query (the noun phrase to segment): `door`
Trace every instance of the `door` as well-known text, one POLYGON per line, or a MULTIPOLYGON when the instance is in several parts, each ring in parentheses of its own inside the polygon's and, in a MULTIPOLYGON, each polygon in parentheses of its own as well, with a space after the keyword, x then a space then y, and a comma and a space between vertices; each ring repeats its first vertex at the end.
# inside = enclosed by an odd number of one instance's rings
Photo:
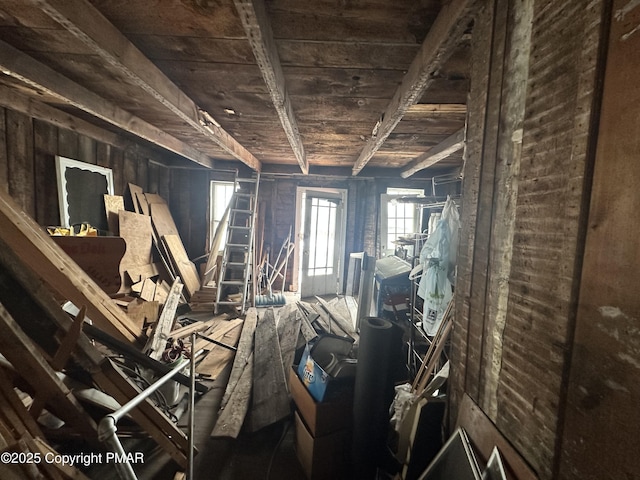
POLYGON ((301 273, 301 298, 340 292, 341 270, 341 261, 344 254, 344 240, 345 236, 344 215, 344 198, 346 192, 338 190, 307 190, 303 193, 302 244, 301 273))

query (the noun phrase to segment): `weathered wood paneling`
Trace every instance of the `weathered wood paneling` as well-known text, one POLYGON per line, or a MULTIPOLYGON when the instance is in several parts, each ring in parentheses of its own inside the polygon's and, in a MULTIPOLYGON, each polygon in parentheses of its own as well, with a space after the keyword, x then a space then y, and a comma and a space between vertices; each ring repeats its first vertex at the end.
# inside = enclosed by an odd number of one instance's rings
POLYGON ((34 120, 34 150, 35 178, 36 188, 35 192, 36 210, 36 221, 41 225, 60 225, 60 216, 56 177, 55 156, 58 149, 58 143, 57 128, 47 123, 38 120, 34 120))
POLYGON ((8 178, 9 192, 23 210, 32 216, 35 216, 34 177, 33 150, 33 127, 31 118, 23 114, 10 110, 6 110, 6 141, 8 165, 8 178))
POLYGON ((451 393, 453 413, 463 392, 469 393, 543 480, 556 476, 566 382, 566 368, 578 284, 576 279, 581 251, 585 194, 585 172, 589 171, 588 142, 594 96, 602 1, 593 1, 587 9, 580 1, 561 2, 516 0, 496 0, 494 17, 488 5, 475 23, 472 75, 464 182, 463 220, 456 291, 456 324, 452 344, 454 363, 451 393), (531 29, 531 42, 526 45, 529 25, 531 29), (517 131, 524 115, 523 134, 517 131), (532 22, 527 21, 526 13, 532 14, 532 22))
POLYGON ((640 469, 640 457, 635 446, 640 432, 640 418, 639 414, 640 386, 637 379, 640 368, 640 275, 638 268, 640 257, 637 229, 638 217, 640 165, 638 161, 640 120, 637 113, 640 106, 640 88, 637 79, 640 74, 640 64, 635 59, 640 48, 640 37, 637 31, 640 20, 638 2, 615 0, 607 18, 611 23, 590 209, 572 359, 567 406, 561 455, 560 478, 588 480, 636 478, 640 469))
MULTIPOLYGON (((462 226, 457 261, 457 270, 455 302, 455 327, 452 334, 452 364, 456 366, 451 370, 450 407, 450 425, 455 424, 458 409, 465 389, 469 365, 468 354, 470 321, 470 302, 472 283, 472 274, 474 266, 475 225, 477 221, 483 141, 483 135, 485 120, 484 112, 486 107, 489 78, 489 71, 494 9, 493 3, 488 2, 476 17, 472 39, 471 72, 472 81, 467 107, 468 113, 463 182, 463 193, 461 211, 462 226)), ((477 369, 477 365, 469 368, 477 369)))
POLYGON ((595 71, 599 38, 601 2, 593 2, 587 10, 582 2, 535 2, 522 158, 519 178, 508 316, 504 331, 504 346, 498 396, 499 411, 496 424, 523 454, 542 478, 554 477, 560 418, 564 409, 563 386, 575 300, 577 265, 581 250, 581 213, 585 201, 584 178, 589 162, 585 154, 589 131, 589 119, 596 84, 595 71), (520 352, 527 351, 526 359, 520 352))
POLYGON ((6 144, 6 111, 4 108, 0 108, 0 190, 8 193, 9 189, 8 181, 8 162, 6 144))

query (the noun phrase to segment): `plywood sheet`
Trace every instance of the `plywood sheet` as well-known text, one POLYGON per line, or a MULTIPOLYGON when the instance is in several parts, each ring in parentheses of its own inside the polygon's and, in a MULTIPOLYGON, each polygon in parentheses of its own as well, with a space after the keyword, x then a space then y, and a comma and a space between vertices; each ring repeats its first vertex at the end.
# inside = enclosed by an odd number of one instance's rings
POLYGON ((124 273, 131 268, 136 267, 145 266, 151 263, 152 233, 150 218, 147 216, 126 211, 119 211, 120 231, 120 236, 125 240, 127 247, 125 254, 120 264, 121 277, 123 281, 124 286, 130 286, 130 279, 124 273))
POLYGON ((112 195, 108 195, 104 194, 105 211, 109 230, 113 235, 118 236, 119 234, 119 221, 118 212, 121 210, 125 210, 124 205, 124 199, 122 196, 112 195))
POLYGON ((176 273, 182 278, 185 286, 186 292, 190 298, 194 293, 200 289, 200 282, 195 265, 189 259, 185 249, 178 235, 165 235, 162 239, 167 249, 172 263, 176 269, 176 273))
POLYGON ((166 235, 179 235, 179 233, 170 211, 167 205, 163 203, 150 204, 150 212, 154 228, 159 238, 161 238, 166 235))
POLYGON ((137 195, 139 194, 143 195, 143 189, 135 184, 129 183, 128 186, 128 190, 130 197, 131 205, 133 206, 134 212, 139 214, 142 213, 138 204, 137 199, 137 195))

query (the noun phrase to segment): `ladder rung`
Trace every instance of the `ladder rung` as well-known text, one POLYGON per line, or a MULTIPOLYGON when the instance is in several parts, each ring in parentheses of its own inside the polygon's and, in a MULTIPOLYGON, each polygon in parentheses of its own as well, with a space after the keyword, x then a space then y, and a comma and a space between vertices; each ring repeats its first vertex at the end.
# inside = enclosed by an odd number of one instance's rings
POLYGON ((236 182, 240 182, 255 183, 257 182, 257 178, 253 177, 249 177, 245 178, 235 178, 236 182))
POLYGON ((249 244, 229 244, 229 243, 225 246, 232 248, 245 248, 249 247, 249 244))
POLYGON ((228 228, 233 229, 242 229, 249 230, 252 228, 249 226, 231 225, 228 225, 228 228))
POLYGON ((241 286, 245 285, 246 282, 243 280, 223 280, 219 282, 221 286, 222 285, 230 285, 241 286))
POLYGON ((233 213, 237 213, 252 214, 253 212, 252 210, 244 209, 236 209, 232 208, 231 211, 233 213))
POLYGON ((242 302, 222 301, 217 301, 219 302, 215 302, 219 305, 224 305, 237 306, 241 306, 242 304, 242 302))

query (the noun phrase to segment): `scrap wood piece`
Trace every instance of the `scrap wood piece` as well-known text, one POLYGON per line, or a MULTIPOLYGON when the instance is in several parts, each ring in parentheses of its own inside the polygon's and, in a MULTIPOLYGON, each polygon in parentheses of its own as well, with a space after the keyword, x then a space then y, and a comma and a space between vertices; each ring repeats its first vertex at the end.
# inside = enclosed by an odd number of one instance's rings
POLYGON ((308 318, 306 311, 298 301, 296 305, 297 305, 300 313, 301 321, 300 330, 304 338, 307 343, 315 339, 318 335, 308 318))
POLYGON ((142 329, 146 328, 147 325, 157 321, 160 310, 160 304, 156 301, 147 301, 139 299, 135 299, 126 305, 128 315, 132 321, 142 329))
POLYGON ((177 274, 183 279, 186 292, 189 298, 200 289, 200 280, 195 265, 189 259, 187 253, 181 240, 178 235, 164 235, 162 239, 169 254, 170 259, 176 270, 177 274))
POLYGON ((211 435, 213 437, 227 437, 236 438, 239 434, 247 413, 251 396, 253 373, 253 359, 254 355, 252 351, 246 359, 246 363, 239 376, 225 406, 220 412, 211 435))
MULTIPOLYGON (((147 398, 129 412, 130 417, 151 436, 156 442, 182 468, 186 468, 188 461, 188 453, 189 449, 187 436, 171 420, 156 407, 147 398)), ((94 375, 93 379, 100 388, 123 405, 140 393, 140 389, 110 360, 105 358, 101 365, 101 370, 94 375)))
POLYGON ((311 308, 317 315, 314 321, 316 321, 324 331, 335 335, 344 336, 348 336, 347 332, 341 328, 339 323, 335 321, 333 316, 328 313, 320 304, 311 304, 311 308))
POLYGON ((138 214, 141 214, 140 208, 137 202, 137 194, 143 194, 143 188, 132 183, 128 183, 128 190, 129 196, 125 198, 126 202, 128 199, 128 206, 132 208, 132 211, 138 214))
POLYGON ((105 211, 106 215, 108 224, 108 228, 112 235, 117 236, 119 235, 119 216, 118 212, 121 210, 125 210, 124 203, 124 197, 120 196, 104 194, 105 211))
POLYGON ((224 409, 244 370, 248 366, 250 356, 253 352, 254 342, 254 336, 257 323, 257 311, 255 307, 250 307, 247 311, 244 322, 242 331, 235 356, 230 377, 221 402, 221 409, 224 409))
POLYGON ((285 376, 280 345, 278 339, 274 311, 272 307, 265 310, 262 318, 258 320, 255 333, 254 348, 254 370, 251 417, 251 431, 255 431, 272 424, 286 417, 291 413, 289 396, 285 376))
POLYGON ((12 364, 18 373, 36 392, 36 398, 40 397, 47 406, 49 410, 78 432, 91 438, 96 436, 96 425, 92 418, 88 415, 72 393, 60 379, 33 342, 22 330, 2 304, 0 304, 0 351, 12 364))
MULTIPOLYGON (((231 346, 235 347, 235 345, 231 345, 223 341, 222 338, 238 326, 243 324, 244 320, 238 318, 227 321, 222 321, 208 329, 204 334, 206 336, 210 339, 231 346)), ((205 349, 210 351, 216 344, 204 338, 201 338, 196 341, 195 352, 205 349)), ((238 351, 234 347, 233 352, 238 351)), ((225 348, 218 345, 218 347, 225 348)))
POLYGON ((144 352, 154 359, 159 361, 164 351, 166 343, 175 322, 176 311, 179 303, 183 286, 179 277, 177 277, 172 286, 169 295, 156 325, 150 336, 148 341, 144 348, 144 352))
POLYGON ((185 326, 174 329, 171 333, 171 337, 175 339, 180 339, 188 336, 193 332, 203 332, 208 329, 222 325, 228 324, 229 315, 226 313, 214 316, 206 320, 197 320, 185 326))
POLYGON ((156 277, 160 275, 159 265, 156 263, 151 263, 144 265, 135 265, 126 270, 126 273, 129 277, 132 283, 136 283, 143 280, 156 277))
POLYGON ((160 305, 164 305, 167 299, 170 292, 170 285, 166 281, 162 280, 161 282, 156 284, 156 289, 154 297, 154 301, 158 302, 160 305))
POLYGON ((355 331, 355 329, 352 324, 340 311, 331 304, 325 300, 318 296, 316 298, 321 306, 328 314, 331 318, 347 335, 352 337, 354 340, 358 340, 358 335, 355 331))
POLYGON ((229 202, 222 217, 217 226, 215 234, 211 243, 209 253, 205 267, 202 281, 202 285, 207 285, 213 281, 215 274, 217 262, 216 262, 223 238, 227 228, 228 218, 232 202, 229 202))
POLYGON ((141 299, 149 302, 154 300, 156 287, 156 283, 151 279, 148 278, 143 281, 142 288, 140 294, 141 299))
MULTIPOLYGON (((168 364, 155 360, 144 354, 139 349, 127 343, 122 342, 94 327, 86 324, 84 329, 87 335, 91 338, 106 346, 126 358, 135 362, 141 366, 150 370, 155 374, 164 375, 170 372, 171 368, 168 364)), ((186 387, 190 387, 190 378, 182 373, 178 373, 172 378, 186 387)), ((196 380, 196 390, 201 393, 205 393, 210 389, 196 380)), ((101 366, 102 357, 99 364, 101 366)))
POLYGON ((26 430, 33 436, 45 437, 35 419, 31 416, 13 388, 11 381, 6 375, 2 369, 0 369, 0 414, 4 418, 12 423, 12 428, 21 436, 26 430))
POLYGON ((453 319, 451 315, 453 304, 453 299, 451 299, 448 304, 436 333, 432 340, 427 352, 424 357, 420 367, 412 384, 412 392, 420 395, 425 388, 437 361, 444 348, 447 339, 453 325, 453 319))
POLYGON ((148 205, 155 204, 166 204, 166 202, 160 195, 151 193, 145 193, 144 196, 148 205))
MULTIPOLYGON (((226 348, 217 345, 211 344, 211 348, 202 361, 196 367, 197 374, 207 375, 208 378, 213 379, 217 378, 220 373, 230 361, 234 358, 235 352, 226 348)), ((210 337, 227 345, 236 346, 242 331, 243 320, 237 319, 231 322, 232 326, 228 331, 219 334, 215 336, 207 335, 210 337)))
POLYGON ((126 251, 120 263, 120 269, 123 285, 120 291, 125 291, 127 287, 131 285, 125 272, 135 267, 145 266, 151 263, 152 255, 152 231, 150 219, 148 216, 126 211, 119 211, 120 231, 120 236, 126 241, 126 251))
MULTIPOLYGON (((279 310, 279 317, 277 325, 277 329, 281 352, 283 368, 285 372, 288 372, 292 366, 301 326, 301 317, 296 306, 292 304, 288 304, 279 310)), ((288 375, 285 375, 285 381, 288 382, 288 375)))
POLYGON ((135 201, 137 202, 139 209, 139 213, 144 215, 149 216, 150 212, 149 206, 148 204, 144 193, 136 192, 135 195, 135 201))
POLYGON ((111 300, 108 296, 51 238, 33 219, 23 212, 8 194, 0 191, 0 237, 16 255, 24 266, 32 271, 51 289, 61 297, 70 300, 75 304, 87 306, 87 314, 97 326, 119 337, 132 342, 136 341, 141 332, 111 300))

